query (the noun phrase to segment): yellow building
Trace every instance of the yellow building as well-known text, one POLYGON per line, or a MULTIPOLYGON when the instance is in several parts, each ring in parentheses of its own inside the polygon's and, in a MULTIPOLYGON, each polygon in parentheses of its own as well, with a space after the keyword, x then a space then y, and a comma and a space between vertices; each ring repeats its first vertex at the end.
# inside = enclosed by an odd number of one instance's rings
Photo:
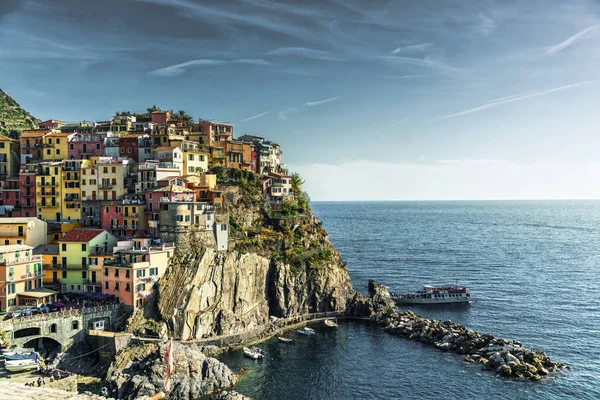
POLYGON ((37 192, 36 203, 38 218, 48 221, 62 221, 63 217, 62 208, 63 166, 62 162, 45 162, 39 164, 36 179, 36 187, 37 192))
POLYGON ((61 275, 61 267, 59 263, 59 246, 56 244, 41 245, 37 246, 33 249, 34 256, 40 256, 42 259, 42 264, 44 273, 43 276, 43 282, 45 286, 59 285, 60 281, 59 278, 61 275))
POLYGON ((1 135, 0 136, 0 181, 5 181, 9 177, 14 177, 18 176, 20 165, 20 142, 1 135))
POLYGON ((92 264, 92 255, 99 253, 109 253, 117 244, 117 237, 102 229, 75 229, 70 231, 61 238, 59 242, 59 260, 61 267, 61 274, 59 278, 61 285, 61 292, 82 292, 95 291, 95 287, 99 285, 102 279, 94 268, 90 268, 92 264))
POLYGON ((56 292, 43 288, 42 275, 43 277, 42 256, 32 254, 33 247, 24 245, 10 245, 8 246, 0 246, 0 310, 7 310, 19 306, 39 306, 46 302, 55 300, 56 296, 56 292))
POLYGON ((79 222, 81 219, 81 209, 82 201, 80 180, 82 160, 67 160, 63 162, 62 179, 63 184, 62 187, 62 218, 66 221, 74 221, 79 222))
POLYGON ((183 174, 200 174, 208 170, 208 154, 198 151, 185 151, 183 155, 184 163, 183 174))
POLYGON ((68 138, 70 134, 66 133, 51 133, 43 137, 43 145, 44 149, 43 154, 43 161, 57 161, 64 160, 68 158, 68 138))
POLYGON ((110 128, 112 132, 119 133, 126 133, 132 131, 132 123, 136 121, 136 117, 132 116, 117 116, 113 118, 110 124, 110 128))
MULTIPOLYGON (((128 161, 126 160, 118 161, 109 157, 100 157, 96 163, 98 194, 98 200, 118 200, 123 198, 123 195, 127 193, 124 185, 128 161)), ((86 197, 90 196, 89 195, 86 190, 86 197)))
POLYGON ((13 218, 0 218, 0 245, 5 245, 22 244, 35 247, 47 243, 47 224, 46 222, 34 217, 17 217, 13 218))

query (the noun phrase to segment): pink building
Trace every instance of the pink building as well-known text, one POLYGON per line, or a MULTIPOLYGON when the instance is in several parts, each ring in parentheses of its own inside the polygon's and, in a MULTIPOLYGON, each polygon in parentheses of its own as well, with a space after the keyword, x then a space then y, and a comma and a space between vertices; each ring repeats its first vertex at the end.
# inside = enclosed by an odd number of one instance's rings
POLYGON ((145 206, 143 198, 138 199, 126 199, 114 201, 101 201, 100 206, 100 222, 102 229, 105 229, 114 235, 120 240, 131 239, 131 238, 143 236, 147 225, 146 221, 145 206))
POLYGON ((168 123, 166 122, 170 120, 170 112, 166 111, 156 111, 151 113, 152 121, 152 122, 161 125, 165 125, 168 123))
POLYGON ((77 160, 82 159, 88 159, 93 156, 104 156, 104 140, 106 137, 106 133, 76 133, 69 138, 68 151, 68 158, 77 160))
POLYGON ((20 193, 21 191, 19 177, 14 178, 10 178, 10 177, 5 179, 0 190, 0 204, 7 206, 12 206, 15 208, 6 207, 6 216, 11 217, 21 217, 21 200, 20 193))
MULTIPOLYGON (((158 237, 160 216, 161 203, 178 202, 196 202, 196 194, 194 190, 179 185, 169 184, 169 185, 156 189, 150 190, 145 193, 146 205, 146 217, 148 232, 152 237, 158 237)), ((182 178, 172 178, 177 180, 182 178)))
POLYGON ((35 170, 21 169, 19 174, 20 186, 21 194, 20 192, 21 202, 21 217, 34 217, 37 215, 36 210, 36 174, 35 170))

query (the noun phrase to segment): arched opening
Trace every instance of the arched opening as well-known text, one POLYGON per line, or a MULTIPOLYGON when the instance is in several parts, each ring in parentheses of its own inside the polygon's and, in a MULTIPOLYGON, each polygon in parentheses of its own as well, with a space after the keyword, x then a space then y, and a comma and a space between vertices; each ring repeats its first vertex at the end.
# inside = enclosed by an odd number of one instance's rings
POLYGON ((73 321, 72 322, 72 329, 75 330, 79 329, 79 321, 75 320, 73 321))
POLYGON ((61 343, 54 339, 46 337, 39 338, 33 339, 25 343, 22 347, 27 348, 32 348, 39 353, 41 357, 49 361, 51 361, 62 351, 62 347, 61 343))
POLYGON ((56 333, 57 331, 57 324, 55 323, 53 323, 50 328, 50 333, 56 333))
POLYGON ((31 328, 27 328, 18 330, 14 332, 14 338, 16 339, 18 338, 22 338, 30 336, 37 336, 41 335, 41 329, 38 327, 33 327, 31 328))

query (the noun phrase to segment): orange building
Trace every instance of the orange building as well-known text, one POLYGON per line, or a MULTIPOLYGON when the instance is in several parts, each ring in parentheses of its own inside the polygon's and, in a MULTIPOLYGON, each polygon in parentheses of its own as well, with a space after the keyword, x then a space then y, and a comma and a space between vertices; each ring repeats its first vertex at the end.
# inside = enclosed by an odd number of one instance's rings
POLYGON ((134 248, 120 250, 115 253, 112 259, 104 259, 102 278, 102 289, 104 294, 111 294, 116 296, 125 304, 133 308, 141 307, 152 293, 155 282, 165 273, 170 259, 174 254, 175 248, 174 243, 167 243, 160 245, 153 245, 154 240, 146 238, 134 238, 134 248))

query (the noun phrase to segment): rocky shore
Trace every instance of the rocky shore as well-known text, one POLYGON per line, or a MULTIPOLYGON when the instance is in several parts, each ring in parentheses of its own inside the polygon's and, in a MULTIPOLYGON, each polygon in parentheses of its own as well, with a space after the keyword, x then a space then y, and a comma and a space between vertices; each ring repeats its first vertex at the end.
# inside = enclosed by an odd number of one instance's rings
POLYGON ((369 281, 369 297, 357 295, 353 301, 350 311, 355 315, 369 317, 383 328, 386 332, 433 346, 443 351, 450 351, 463 355, 464 360, 469 363, 481 363, 484 370, 494 371, 502 377, 528 379, 534 381, 539 381, 545 376, 568 366, 553 361, 543 352, 527 348, 517 341, 498 338, 491 334, 484 334, 471 330, 460 324, 449 321, 442 321, 420 317, 409 311, 398 313, 396 307, 387 290, 384 286, 374 281, 369 281))

